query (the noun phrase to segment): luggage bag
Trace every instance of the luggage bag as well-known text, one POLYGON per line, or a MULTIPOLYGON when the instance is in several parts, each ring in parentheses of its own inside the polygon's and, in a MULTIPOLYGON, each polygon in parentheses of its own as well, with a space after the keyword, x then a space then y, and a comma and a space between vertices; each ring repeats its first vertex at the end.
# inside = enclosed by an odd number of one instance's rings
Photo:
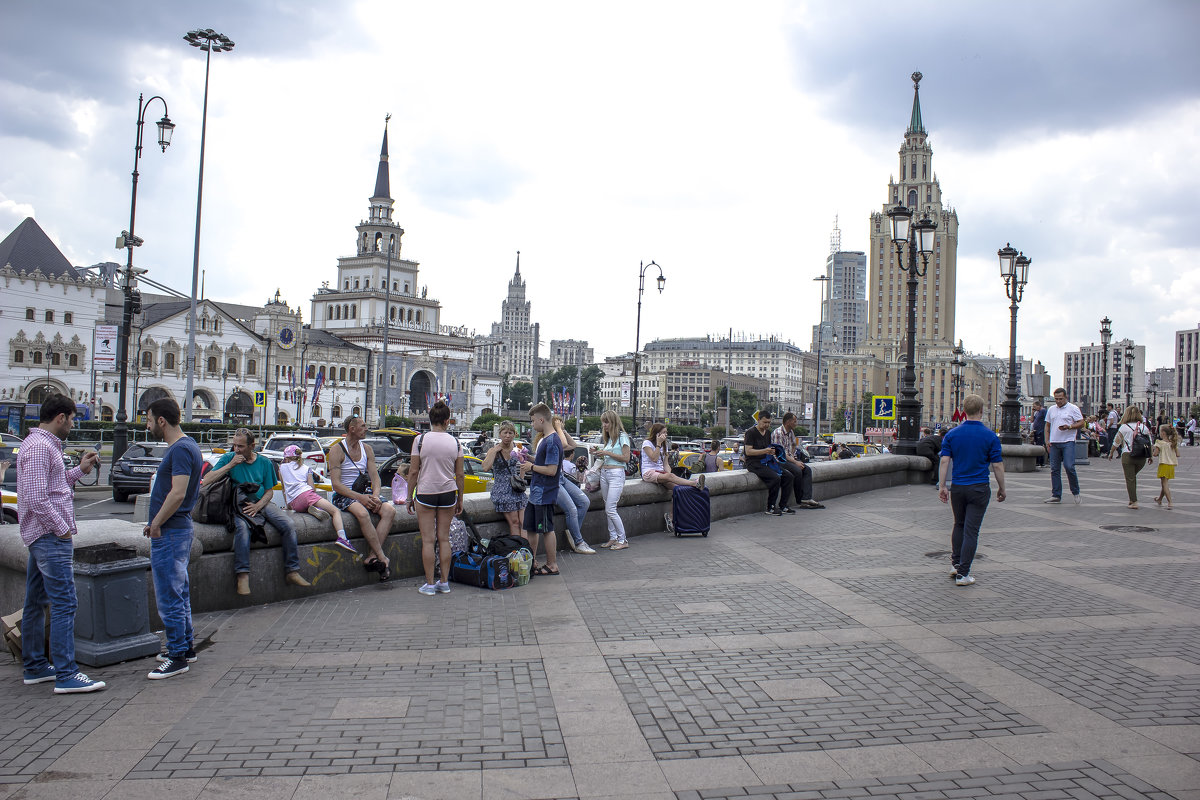
POLYGON ((672 491, 672 512, 668 525, 668 531, 673 532, 677 538, 686 534, 708 536, 711 520, 710 496, 707 488, 703 489, 685 486, 675 486, 672 491))

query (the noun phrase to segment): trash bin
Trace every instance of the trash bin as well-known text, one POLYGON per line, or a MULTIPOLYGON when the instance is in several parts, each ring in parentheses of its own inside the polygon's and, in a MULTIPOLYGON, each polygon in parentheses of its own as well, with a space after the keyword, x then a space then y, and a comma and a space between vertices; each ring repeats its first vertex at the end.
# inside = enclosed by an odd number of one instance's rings
POLYGON ((1085 464, 1089 464, 1089 440, 1085 438, 1075 440, 1075 461, 1076 465, 1085 464))
POLYGON ((75 648, 77 661, 90 666, 104 666, 157 653, 160 647, 159 636, 150 632, 147 587, 148 558, 137 556, 135 549, 112 543, 78 547, 74 553, 74 570, 78 604, 75 626, 75 648))

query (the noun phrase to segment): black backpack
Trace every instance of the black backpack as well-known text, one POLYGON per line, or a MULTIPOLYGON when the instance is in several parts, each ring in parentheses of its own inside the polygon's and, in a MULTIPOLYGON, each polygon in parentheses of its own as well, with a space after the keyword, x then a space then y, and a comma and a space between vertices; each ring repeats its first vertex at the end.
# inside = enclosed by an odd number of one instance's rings
MULTIPOLYGON (((522 549, 531 549, 528 540, 522 537, 506 534, 486 540, 486 547, 481 547, 483 554, 487 556, 502 556, 506 558, 513 552, 522 549)), ((479 545, 483 544, 482 540, 479 545)))
POLYGON ((1148 434, 1143 425, 1139 424, 1130 444, 1130 454, 1132 458, 1138 459, 1151 457, 1152 453, 1152 445, 1148 434))
POLYGON ((223 525, 228 532, 235 530, 234 519, 234 505, 235 487, 229 475, 227 474, 211 483, 200 487, 196 503, 192 512, 192 518, 196 523, 223 525))

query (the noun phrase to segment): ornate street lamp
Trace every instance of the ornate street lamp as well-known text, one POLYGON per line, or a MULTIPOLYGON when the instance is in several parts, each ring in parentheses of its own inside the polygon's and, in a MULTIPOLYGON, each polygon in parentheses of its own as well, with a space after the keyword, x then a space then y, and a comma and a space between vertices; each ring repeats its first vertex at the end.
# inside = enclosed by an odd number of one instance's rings
POLYGON ((639 265, 639 281, 636 330, 635 341, 632 398, 632 408, 631 433, 636 437, 638 430, 638 383, 640 371, 640 323, 645 274, 653 265, 659 272, 656 281, 658 292, 662 293, 665 286, 665 278, 661 267, 653 261, 639 265))
POLYGON ((143 129, 146 110, 156 99, 163 103, 164 115, 157 123, 158 133, 158 144, 164 153, 170 143, 175 126, 169 118, 166 101, 160 96, 154 96, 143 103, 144 95, 139 94, 136 128, 135 157, 132 175, 131 207, 129 229, 123 232, 117 240, 118 248, 127 248, 127 260, 123 290, 122 322, 119 330, 117 351, 119 356, 118 408, 113 431, 114 437, 112 460, 114 464, 128 448, 127 383, 128 375, 128 353, 133 315, 140 311, 140 295, 135 288, 135 275, 133 265, 133 248, 142 244, 143 240, 135 235, 136 201, 139 176, 138 165, 143 144, 143 129))
POLYGON ((951 363, 952 382, 954 394, 954 412, 957 413, 961 407, 961 391, 963 383, 965 366, 966 365, 963 345, 961 339, 953 351, 953 359, 951 363))
POLYGON ((1106 317, 1101 320, 1100 332, 1103 350, 1102 381, 1100 395, 1100 413, 1106 413, 1108 400, 1110 396, 1111 388, 1108 384, 1109 348, 1112 336, 1112 320, 1106 317))
POLYGON ((828 275, 821 275, 812 279, 823 283, 822 294, 822 312, 819 317, 818 330, 818 348, 816 368, 816 385, 814 409, 814 424, 813 443, 817 442, 820 434, 822 385, 821 374, 821 366, 823 343, 825 338, 824 305, 824 294, 832 280, 828 275))
POLYGON ((1126 408, 1132 405, 1132 394, 1133 364, 1135 353, 1135 349, 1133 344, 1126 344, 1124 347, 1126 380, 1126 408))
POLYGON ((1028 272, 1031 261, 1008 244, 998 252, 1001 275, 1005 284, 1006 294, 1010 301, 1010 348, 1008 378, 1006 384, 1006 397, 1002 404, 1002 420, 1000 436, 1002 444, 1022 444, 1020 430, 1020 404, 1017 377, 1016 350, 1017 315, 1019 306, 1028 277, 1028 272))
POLYGON ((234 42, 226 36, 211 29, 190 30, 183 38, 190 45, 206 51, 206 64, 199 166, 190 311, 189 315, 185 389, 185 419, 190 422, 192 418, 192 398, 195 368, 196 315, 198 292, 201 219, 209 76, 209 69, 212 52, 228 52, 234 48, 234 42))
POLYGON ((899 268, 908 273, 908 278, 906 363, 901 377, 901 398, 898 408, 899 434, 895 451, 900 454, 915 454, 919 434, 922 408, 916 388, 915 365, 916 309, 916 294, 919 277, 924 277, 927 271, 929 257, 934 252, 936 224, 927 217, 911 225, 913 211, 900 205, 887 212, 892 224, 892 238, 896 249, 899 268), (904 257, 904 246, 907 242, 907 262, 904 257), (921 255, 921 263, 916 262, 918 250, 921 255))

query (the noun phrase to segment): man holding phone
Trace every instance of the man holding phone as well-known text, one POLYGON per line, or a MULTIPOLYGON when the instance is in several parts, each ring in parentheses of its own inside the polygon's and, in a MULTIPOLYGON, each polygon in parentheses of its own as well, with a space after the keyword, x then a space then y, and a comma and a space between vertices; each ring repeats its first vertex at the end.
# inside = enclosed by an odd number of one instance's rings
POLYGON ((1084 420, 1080 409, 1067 401, 1065 389, 1059 387, 1053 391, 1054 405, 1048 408, 1045 417, 1044 435, 1051 468, 1052 495, 1043 502, 1049 504, 1061 503, 1062 491, 1061 468, 1065 468, 1074 502, 1078 506, 1081 502, 1080 489, 1075 467, 1075 449, 1076 431, 1084 426, 1084 420))

